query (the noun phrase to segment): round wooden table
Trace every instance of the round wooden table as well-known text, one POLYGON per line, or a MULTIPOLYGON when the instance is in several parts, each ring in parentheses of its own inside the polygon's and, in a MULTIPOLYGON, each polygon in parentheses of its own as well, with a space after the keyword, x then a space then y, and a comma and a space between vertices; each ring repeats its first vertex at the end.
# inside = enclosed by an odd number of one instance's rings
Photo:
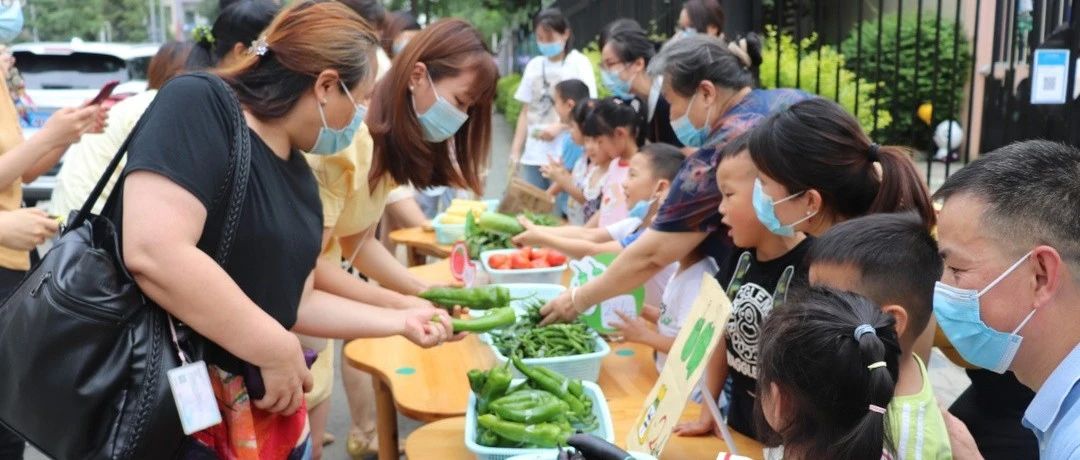
POLYGON ((422 227, 409 228, 399 229, 391 232, 389 236, 393 243, 406 246, 408 263, 410 267, 424 265, 427 257, 444 258, 450 255, 451 246, 438 244, 433 230, 428 230, 422 227))

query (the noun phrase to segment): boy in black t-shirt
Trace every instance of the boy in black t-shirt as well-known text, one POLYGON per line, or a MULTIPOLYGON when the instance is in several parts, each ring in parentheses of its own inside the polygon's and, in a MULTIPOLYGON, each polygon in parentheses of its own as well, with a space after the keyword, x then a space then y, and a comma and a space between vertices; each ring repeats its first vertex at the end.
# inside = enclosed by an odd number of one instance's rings
MULTIPOLYGON (((754 181, 758 173, 746 149, 746 135, 737 138, 725 146, 717 171, 717 178, 722 197, 720 211, 736 246, 746 249, 718 272, 717 279, 723 285, 727 284, 727 293, 732 301, 732 311, 725 329, 725 336, 714 353, 706 371, 705 382, 713 395, 718 395, 725 381, 730 377, 732 381, 728 419, 729 426, 746 435, 756 437, 753 416, 761 328, 767 315, 774 307, 783 303, 793 284, 805 284, 808 267, 803 263, 812 239, 801 234, 785 237, 772 233, 757 219, 752 203, 754 181)), ((716 432, 717 426, 708 410, 703 410, 699 421, 679 424, 675 430, 679 435, 694 436, 716 432)))

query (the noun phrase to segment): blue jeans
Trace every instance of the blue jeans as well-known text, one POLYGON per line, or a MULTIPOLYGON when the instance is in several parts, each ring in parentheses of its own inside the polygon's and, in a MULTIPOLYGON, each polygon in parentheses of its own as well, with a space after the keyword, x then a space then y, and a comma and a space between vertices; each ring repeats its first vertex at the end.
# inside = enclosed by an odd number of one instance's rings
POLYGON ((539 165, 521 165, 519 170, 521 178, 527 182, 541 189, 546 191, 550 185, 550 181, 541 174, 539 165))

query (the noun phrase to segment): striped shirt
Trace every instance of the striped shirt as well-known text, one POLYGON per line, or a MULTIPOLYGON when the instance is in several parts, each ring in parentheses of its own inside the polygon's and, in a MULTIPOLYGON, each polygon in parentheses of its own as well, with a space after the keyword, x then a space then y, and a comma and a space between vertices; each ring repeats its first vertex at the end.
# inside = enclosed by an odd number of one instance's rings
POLYGON ((944 422, 923 362, 917 355, 913 355, 921 372, 923 385, 919 392, 912 395, 894 396, 887 409, 889 428, 896 447, 896 460, 936 460, 952 458, 951 448, 944 422))

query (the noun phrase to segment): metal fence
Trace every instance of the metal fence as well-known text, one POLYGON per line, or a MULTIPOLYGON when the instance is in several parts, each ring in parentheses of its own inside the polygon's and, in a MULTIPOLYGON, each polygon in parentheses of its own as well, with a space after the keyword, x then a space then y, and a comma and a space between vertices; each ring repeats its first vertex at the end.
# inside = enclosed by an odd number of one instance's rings
MULTIPOLYGON (((797 87, 838 101, 856 115, 878 142, 909 145, 923 154, 917 159, 926 161, 926 178, 932 185, 977 155, 1016 140, 1039 137, 1080 144, 1080 116, 1072 116, 1079 106, 1072 96, 1065 105, 1033 106, 1030 101, 1032 51, 1039 47, 1069 48, 1075 58, 1080 50, 1080 36, 1067 26, 1075 21, 1071 12, 1080 4, 1078 0, 730 0, 723 2, 729 16, 725 33, 729 38, 752 30, 765 38, 761 80, 763 87, 797 87)), ((559 0, 555 2, 570 19, 580 47, 591 41, 608 22, 621 17, 632 18, 661 36, 673 32, 682 0, 559 0)), ((1073 60, 1069 60, 1069 95, 1073 95, 1073 60)))

